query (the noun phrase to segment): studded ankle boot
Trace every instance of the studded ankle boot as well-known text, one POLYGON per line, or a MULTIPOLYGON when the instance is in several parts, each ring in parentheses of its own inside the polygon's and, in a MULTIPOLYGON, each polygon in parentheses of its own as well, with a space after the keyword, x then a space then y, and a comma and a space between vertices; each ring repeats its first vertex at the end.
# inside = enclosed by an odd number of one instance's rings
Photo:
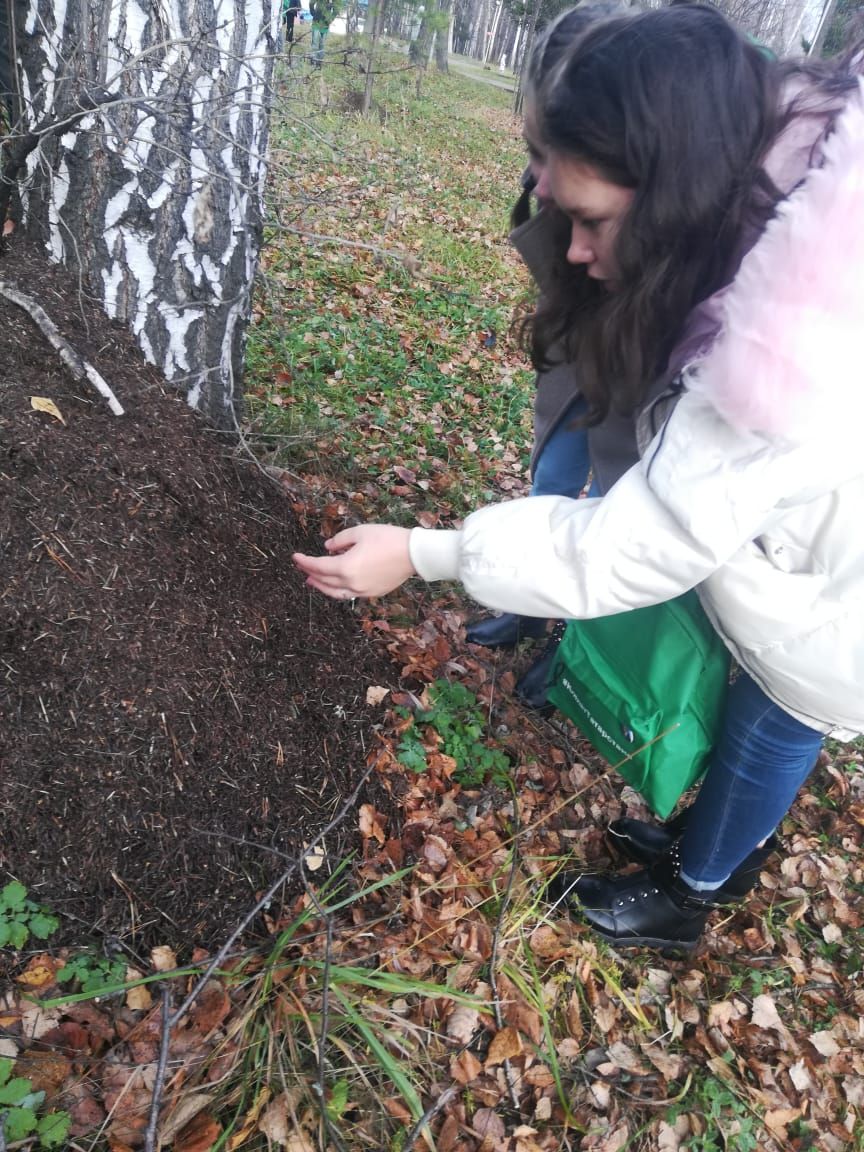
POLYGON ((607 830, 609 842, 614 849, 628 859, 644 864, 651 864, 671 848, 684 832, 690 812, 690 808, 685 808, 670 820, 663 824, 656 824, 624 817, 610 823, 607 830))
POLYGON ((606 940, 621 947, 648 947, 691 950, 696 945, 711 911, 716 905, 717 892, 700 893, 680 880, 680 852, 677 844, 650 867, 624 876, 611 877, 570 875, 569 886, 566 876, 559 877, 550 890, 564 900, 606 940))
MULTIPOLYGON (((668 851, 683 834, 690 815, 690 809, 686 808, 665 824, 659 825, 628 818, 622 818, 611 823, 608 828, 609 841, 617 851, 630 860, 650 866, 668 851)), ((755 848, 727 880, 717 894, 722 902, 733 901, 744 897, 752 890, 764 865, 780 844, 776 836, 772 834, 761 847, 755 848)))
POLYGON ((766 860, 776 848, 776 838, 772 836, 765 846, 754 850, 718 890, 699 892, 680 879, 680 842, 675 842, 671 848, 647 868, 622 876, 563 873, 553 879, 549 887, 550 895, 580 914, 604 938, 618 945, 689 949, 695 947, 712 908, 740 900, 751 891, 766 860))

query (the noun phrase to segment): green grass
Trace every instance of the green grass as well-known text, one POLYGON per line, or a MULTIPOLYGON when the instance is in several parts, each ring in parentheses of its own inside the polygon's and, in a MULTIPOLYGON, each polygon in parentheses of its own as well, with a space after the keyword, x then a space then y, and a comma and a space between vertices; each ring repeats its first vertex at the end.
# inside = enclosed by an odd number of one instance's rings
MULTIPOLYGON (((273 219, 301 232, 334 238, 325 244, 275 226, 268 232, 261 283, 248 343, 246 384, 250 438, 272 449, 274 464, 340 476, 357 488, 370 485, 382 508, 410 521, 419 511, 440 515, 444 524, 476 505, 498 499, 527 468, 531 434, 532 377, 509 332, 515 305, 527 291, 527 278, 506 240, 508 215, 522 163, 522 148, 506 95, 484 88, 482 102, 470 81, 428 73, 420 100, 414 96, 414 72, 398 72, 377 78, 374 98, 386 114, 367 121, 343 108, 354 79, 345 69, 325 69, 326 105, 321 107, 318 81, 294 81, 290 120, 276 121, 273 132, 277 158, 269 191, 273 219)), ((390 67, 405 59, 384 56, 390 67)))

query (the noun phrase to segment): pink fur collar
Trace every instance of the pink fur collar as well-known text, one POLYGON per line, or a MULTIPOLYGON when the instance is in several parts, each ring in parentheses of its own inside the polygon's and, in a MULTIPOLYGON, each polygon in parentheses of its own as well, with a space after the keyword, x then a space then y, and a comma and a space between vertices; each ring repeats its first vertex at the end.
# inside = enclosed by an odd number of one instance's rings
POLYGON ((687 369, 687 388, 705 394, 729 423, 742 430, 798 441, 826 420, 851 419, 852 411, 837 411, 838 387, 855 390, 856 409, 864 415, 861 349, 864 332, 864 81, 850 97, 822 151, 823 165, 810 171, 804 183, 790 195, 743 262, 734 282, 722 297, 722 326, 720 336, 705 360, 687 369))

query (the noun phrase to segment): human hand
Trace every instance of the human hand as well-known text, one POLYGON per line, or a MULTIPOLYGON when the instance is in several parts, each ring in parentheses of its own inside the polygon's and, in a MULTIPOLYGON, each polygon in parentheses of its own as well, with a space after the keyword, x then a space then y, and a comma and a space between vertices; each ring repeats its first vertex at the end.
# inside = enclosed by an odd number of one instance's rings
POLYGON ((398 587, 416 573, 410 558, 408 545, 410 529, 389 525, 369 524, 346 529, 325 542, 325 548, 331 555, 315 557, 297 553, 293 556, 294 563, 307 576, 306 583, 334 599, 366 598, 384 595, 398 587))

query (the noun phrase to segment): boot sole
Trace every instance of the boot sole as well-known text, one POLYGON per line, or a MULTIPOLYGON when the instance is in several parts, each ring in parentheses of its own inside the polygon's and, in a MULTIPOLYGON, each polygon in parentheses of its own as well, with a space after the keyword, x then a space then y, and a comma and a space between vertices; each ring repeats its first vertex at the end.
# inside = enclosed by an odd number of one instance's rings
POLYGON ((645 936, 628 938, 624 940, 615 937, 604 932, 589 922, 589 927, 599 936, 617 948, 652 948, 667 952, 682 952, 689 953, 697 947, 699 940, 685 942, 645 936))

